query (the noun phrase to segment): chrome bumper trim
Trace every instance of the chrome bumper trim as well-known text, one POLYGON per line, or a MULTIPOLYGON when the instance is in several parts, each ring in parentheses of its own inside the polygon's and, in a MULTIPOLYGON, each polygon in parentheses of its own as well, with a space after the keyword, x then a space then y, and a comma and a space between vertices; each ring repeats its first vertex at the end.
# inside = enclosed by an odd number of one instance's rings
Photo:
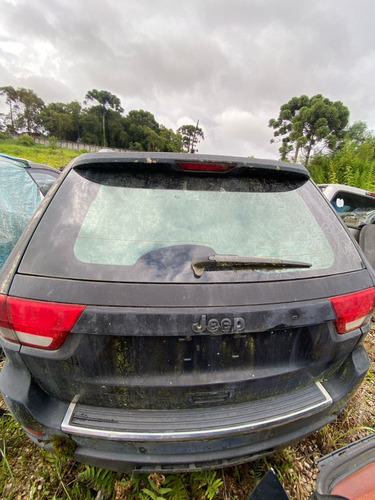
MULTIPOLYGON (((70 404, 61 425, 61 430, 69 434, 78 436, 123 441, 155 441, 166 440, 171 441, 214 438, 256 431, 266 428, 271 428, 285 423, 294 421, 313 414, 331 405, 333 401, 331 397, 321 383, 317 382, 315 384, 322 396, 322 400, 316 403, 298 410, 285 413, 275 417, 250 421, 240 424, 186 431, 174 430, 160 432, 144 431, 141 432, 110 429, 103 429, 72 424, 71 422, 78 403, 74 399, 70 404)), ((142 411, 148 410, 139 410, 141 417, 142 411)), ((159 412, 155 410, 155 417, 159 412)))

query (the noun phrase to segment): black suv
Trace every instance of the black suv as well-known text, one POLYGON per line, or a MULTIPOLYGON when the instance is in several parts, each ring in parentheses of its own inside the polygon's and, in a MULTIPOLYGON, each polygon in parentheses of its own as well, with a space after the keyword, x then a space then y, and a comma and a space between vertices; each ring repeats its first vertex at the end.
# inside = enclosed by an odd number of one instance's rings
POLYGON ((32 440, 48 449, 65 439, 74 449, 75 460, 125 472, 182 471, 230 465, 266 455, 332 421, 338 414, 364 378, 370 362, 362 344, 375 306, 375 276, 359 247, 302 166, 289 163, 244 158, 163 153, 106 153, 81 155, 66 168, 48 194, 4 266, 0 276, 0 319, 1 343, 7 358, 0 376, 0 388, 6 404, 32 440))

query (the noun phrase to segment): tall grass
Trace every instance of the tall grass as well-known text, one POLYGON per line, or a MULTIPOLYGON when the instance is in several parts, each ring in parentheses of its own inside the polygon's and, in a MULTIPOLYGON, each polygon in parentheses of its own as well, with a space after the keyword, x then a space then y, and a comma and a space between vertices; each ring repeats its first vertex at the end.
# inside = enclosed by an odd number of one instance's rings
POLYGON ((6 154, 27 159, 35 162, 42 163, 58 168, 64 166, 85 150, 79 151, 59 148, 36 144, 27 145, 23 145, 21 139, 0 139, 0 153, 6 154))

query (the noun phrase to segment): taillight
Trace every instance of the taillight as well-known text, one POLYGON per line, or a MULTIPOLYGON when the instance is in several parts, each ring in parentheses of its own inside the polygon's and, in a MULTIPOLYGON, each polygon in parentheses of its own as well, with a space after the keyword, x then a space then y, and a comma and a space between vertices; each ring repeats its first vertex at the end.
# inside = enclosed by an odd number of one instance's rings
POLYGON ((375 288, 370 288, 365 290, 348 294, 337 296, 330 298, 332 304, 336 314, 337 318, 335 322, 336 328, 339 334, 347 333, 366 324, 370 319, 375 309, 375 288))
POLYGON ((38 430, 37 430, 30 428, 24 427, 24 430, 33 435, 37 437, 41 437, 45 435, 44 433, 38 430))
POLYGON ((218 163, 191 162, 177 162, 177 165, 183 170, 195 171, 218 172, 225 172, 231 170, 236 167, 236 164, 218 163))
POLYGON ((84 305, 76 304, 59 303, 25 299, 0 295, 0 333, 5 339, 25 345, 51 350, 59 348, 63 343, 76 323, 85 307, 84 305))

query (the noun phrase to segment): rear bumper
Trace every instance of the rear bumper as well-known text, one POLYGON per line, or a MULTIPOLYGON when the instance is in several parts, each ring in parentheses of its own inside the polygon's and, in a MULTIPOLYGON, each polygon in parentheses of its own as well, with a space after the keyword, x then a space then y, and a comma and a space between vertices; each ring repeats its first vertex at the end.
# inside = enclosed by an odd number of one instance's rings
POLYGON ((320 382, 289 393, 240 404, 178 410, 130 410, 92 407, 74 402, 70 404, 61 426, 62 430, 68 434, 76 436, 99 438, 110 440, 144 442, 203 440, 221 438, 258 431, 310 416, 330 407, 333 401, 328 393, 320 382))
MULTIPOLYGON (((16 352, 7 352, 8 358, 0 375, 0 389, 6 403, 16 419, 25 427, 43 432, 45 436, 36 441, 52 451, 50 440, 53 435, 65 435, 71 437, 77 445, 74 457, 78 461, 122 472, 177 471, 222 467, 257 458, 273 452, 325 425, 336 417, 361 383, 369 367, 369 360, 365 349, 361 346, 355 349, 331 379, 279 396, 256 402, 230 406, 224 405, 203 409, 163 411, 135 411, 95 408, 75 402, 65 403, 48 397, 33 381, 16 352)), ((29 435, 35 442, 36 436, 29 435)))

